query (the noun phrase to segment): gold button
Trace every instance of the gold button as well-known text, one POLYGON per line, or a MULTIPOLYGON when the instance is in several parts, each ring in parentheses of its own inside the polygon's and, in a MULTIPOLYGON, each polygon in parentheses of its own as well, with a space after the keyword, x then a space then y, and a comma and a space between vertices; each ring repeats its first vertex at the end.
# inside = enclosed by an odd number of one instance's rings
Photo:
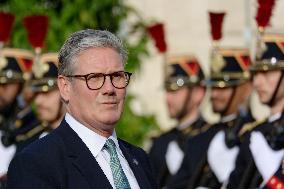
POLYGON ((271 179, 270 183, 273 184, 275 184, 275 179, 273 179, 275 178, 271 179))
POLYGON ((18 118, 15 122, 16 129, 17 128, 18 128, 22 126, 22 121, 19 119, 18 118))
POLYGON ((281 189, 282 185, 283 184, 277 184, 276 188, 279 189, 281 189))

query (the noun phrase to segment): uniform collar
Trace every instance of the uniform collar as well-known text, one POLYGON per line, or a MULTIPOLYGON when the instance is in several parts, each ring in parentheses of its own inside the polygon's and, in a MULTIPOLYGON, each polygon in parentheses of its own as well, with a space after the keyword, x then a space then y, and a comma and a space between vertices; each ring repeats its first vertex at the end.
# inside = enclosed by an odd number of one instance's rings
POLYGON ((223 116, 220 121, 222 123, 226 123, 231 121, 235 119, 236 119, 237 115, 238 114, 229 114, 231 115, 223 116))

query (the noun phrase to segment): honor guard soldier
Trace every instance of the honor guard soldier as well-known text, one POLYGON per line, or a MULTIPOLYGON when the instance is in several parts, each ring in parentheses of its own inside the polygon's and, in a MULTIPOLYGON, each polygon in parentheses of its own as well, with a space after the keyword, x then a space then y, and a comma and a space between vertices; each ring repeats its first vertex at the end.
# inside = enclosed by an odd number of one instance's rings
POLYGON ((32 79, 28 83, 29 90, 34 94, 33 100, 34 108, 38 121, 19 129, 14 132, 14 137, 17 145, 18 151, 20 151, 29 144, 33 141, 38 139, 48 134, 51 130, 56 128, 61 120, 65 111, 61 102, 59 92, 57 88, 57 81, 56 83, 58 73, 57 69, 58 61, 58 53, 48 53, 40 55, 40 56, 37 62, 34 63, 32 70, 32 79))
POLYGON ((32 53, 28 51, 20 49, 12 49, 4 48, 0 50, 0 100, 0 124, 1 142, 0 149, 1 153, 0 164, 1 170, 0 174, 3 174, 7 169, 9 162, 13 156, 16 150, 14 145, 12 145, 14 142, 12 135, 11 137, 13 131, 25 124, 30 124, 36 119, 30 108, 23 109, 20 105, 18 100, 24 85, 25 80, 28 76, 31 69, 33 57, 32 53), (20 119, 23 117, 27 118, 24 120, 20 119))
MULTIPOLYGON (((44 131, 38 127, 39 121, 35 117, 31 107, 28 104, 26 110, 19 113, 17 118, 15 122, 14 121, 15 128, 11 131, 4 137, 2 141, 8 145, 16 143, 17 149, 17 153, 19 152, 29 144, 35 140, 37 140, 42 133, 44 131), (34 120, 31 122, 29 121, 34 120)), ((23 24, 27 32, 27 36, 31 46, 35 49, 35 53, 32 53, 32 63, 36 63, 36 65, 30 64, 28 68, 36 67, 38 63, 41 56, 41 51, 44 45, 44 42, 48 27, 48 17, 43 15, 31 15, 33 16, 28 16, 23 19, 23 24)), ((33 95, 33 92, 29 92, 31 95, 27 101, 32 101, 33 95)), ((23 94, 26 95, 26 93, 30 89, 26 87, 23 94)))
POLYGON ((28 124, 32 124, 36 120, 31 108, 21 108, 19 101, 19 97, 24 86, 25 79, 29 77, 29 73, 31 69, 33 57, 32 53, 28 51, 21 49, 11 49, 5 48, 1 50, 0 65, 0 96, 1 100, 0 105, 0 122, 1 144, 0 142, 1 153, 0 164, 1 170, 0 175, 4 174, 8 167, 10 161, 14 154, 16 150, 15 141, 14 142, 13 132, 22 126, 28 124), (23 120, 23 116, 25 119, 23 120))
POLYGON ((283 130, 284 118, 283 114, 284 102, 284 83, 283 79, 284 61, 284 45, 283 47, 284 38, 284 34, 269 34, 267 33, 262 35, 263 44, 265 44, 265 48, 261 57, 255 61, 251 68, 253 75, 253 84, 259 96, 260 101, 264 104, 268 105, 271 109, 269 118, 265 120, 246 125, 240 134, 250 133, 243 145, 240 156, 237 161, 236 169, 232 174, 230 180, 230 185, 233 188, 244 188, 259 187, 262 182, 267 182, 274 172, 278 169, 284 154, 283 149, 284 145, 283 140, 283 130))
MULTIPOLYGON (((58 66, 58 53, 47 53, 42 55, 41 54, 39 61, 36 63, 34 65, 32 73, 33 73, 33 78, 30 83, 31 90, 35 93, 34 100, 35 107, 38 119, 40 123, 37 128, 37 130, 45 131, 42 136, 48 133, 53 129, 57 128, 63 117, 65 113, 65 108, 61 100, 59 91, 57 86, 58 66)), ((28 137, 28 134, 25 135, 28 137)))
POLYGON ((208 126, 200 114, 199 108, 205 93, 205 88, 202 84, 204 77, 203 72, 196 58, 192 56, 175 56, 168 58, 167 62, 168 64, 166 68, 167 74, 165 82, 166 98, 168 109, 170 117, 175 119, 178 121, 178 125, 169 131, 154 139, 152 147, 149 154, 151 162, 154 168, 155 175, 158 180, 160 187, 164 187, 170 178, 177 173, 180 168, 184 155, 185 146, 188 139, 196 136, 205 131, 208 127, 208 126))
POLYGON ((262 5, 266 2, 259 2, 259 9, 256 18, 259 30, 257 43, 255 53, 255 57, 251 69, 253 77, 253 85, 259 96, 261 103, 268 105, 270 108, 270 115, 266 120, 246 125, 240 134, 246 134, 246 139, 241 148, 241 152, 237 160, 237 166, 230 178, 229 188, 257 188, 263 186, 267 183, 267 188, 282 188, 277 181, 281 180, 283 172, 282 165, 284 142, 283 138, 284 134, 283 130, 284 122, 284 117, 283 113, 284 105, 284 44, 284 33, 273 33, 265 31, 265 27, 267 26, 271 14, 274 1, 269 2, 273 4, 267 5, 262 5), (269 7, 270 5, 269 13, 267 12, 267 8, 261 9, 262 6, 269 7), (275 176, 272 175, 276 172, 275 176))
MULTIPOLYGON (((249 69, 250 61, 248 49, 238 48, 222 48, 217 46, 213 47, 211 62, 211 73, 210 78, 207 83, 208 86, 212 88, 211 95, 212 106, 214 112, 219 114, 221 118, 219 123, 212 126, 208 131, 204 133, 205 137, 201 135, 190 141, 188 151, 187 160, 185 163, 183 174, 179 176, 183 178, 183 185, 168 187, 171 188, 195 188, 199 187, 212 188, 221 188, 222 185, 226 185, 227 180, 234 167, 235 161, 238 151, 238 147, 240 142, 238 136, 238 132, 244 123, 254 120, 253 119, 247 106, 247 102, 251 92, 251 87, 249 69), (189 159, 196 154, 192 147, 190 151, 190 146, 197 146, 202 142, 204 147, 206 147, 201 155, 199 155, 199 161, 196 165, 189 159)), ((222 18, 225 13, 210 13, 212 21, 213 17, 222 18)), ((215 37, 213 34, 213 40, 218 40, 222 37, 215 37)))

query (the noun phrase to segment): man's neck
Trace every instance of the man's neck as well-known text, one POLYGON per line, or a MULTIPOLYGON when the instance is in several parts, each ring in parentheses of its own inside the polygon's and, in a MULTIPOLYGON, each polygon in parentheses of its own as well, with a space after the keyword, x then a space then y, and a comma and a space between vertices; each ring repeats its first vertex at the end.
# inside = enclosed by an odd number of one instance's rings
POLYGON ((60 124, 64 116, 63 114, 62 116, 59 116, 61 117, 55 120, 51 123, 50 124, 51 129, 53 130, 57 128, 60 124))
POLYGON ((270 113, 270 115, 273 115, 283 111, 284 109, 284 98, 280 100, 279 100, 276 102, 275 103, 271 108, 270 113))
POLYGON ((200 114, 198 108, 195 108, 194 111, 192 111, 185 115, 179 122, 179 126, 177 126, 181 129, 185 129, 184 128, 190 125, 197 120, 200 114))
POLYGON ((68 112, 75 120, 92 131, 102 136, 107 138, 112 135, 112 134, 114 130, 114 125, 110 125, 100 124, 96 122, 97 123, 93 123, 93 125, 91 125, 87 123, 75 116, 70 112, 68 112), (96 124, 98 126, 93 126, 96 124), (100 129, 103 128, 105 129, 100 129))

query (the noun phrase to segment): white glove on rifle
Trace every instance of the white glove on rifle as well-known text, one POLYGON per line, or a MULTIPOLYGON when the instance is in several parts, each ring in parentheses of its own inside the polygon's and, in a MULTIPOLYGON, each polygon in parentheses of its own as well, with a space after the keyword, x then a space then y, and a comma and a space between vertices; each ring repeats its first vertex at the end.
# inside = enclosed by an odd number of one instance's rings
POLYGON ((208 151, 208 162, 210 167, 218 179, 220 183, 222 183, 226 181, 229 177, 231 172, 232 172, 235 167, 235 163, 237 155, 239 151, 239 149, 237 146, 230 149, 226 146, 225 139, 225 135, 224 131, 219 131, 214 137, 210 143, 208 151))
POLYGON ((165 157, 167 166, 169 171, 172 175, 176 174, 180 167, 182 163, 184 157, 184 153, 176 141, 171 141, 168 146, 167 153, 166 151, 165 157))
POLYGON ((253 156, 254 161, 258 170, 262 176, 265 183, 266 182, 270 179, 270 178, 277 170, 280 164, 284 154, 284 150, 274 151, 269 145, 262 133, 258 131, 253 131, 251 134, 250 140, 250 144, 249 146, 253 156))

